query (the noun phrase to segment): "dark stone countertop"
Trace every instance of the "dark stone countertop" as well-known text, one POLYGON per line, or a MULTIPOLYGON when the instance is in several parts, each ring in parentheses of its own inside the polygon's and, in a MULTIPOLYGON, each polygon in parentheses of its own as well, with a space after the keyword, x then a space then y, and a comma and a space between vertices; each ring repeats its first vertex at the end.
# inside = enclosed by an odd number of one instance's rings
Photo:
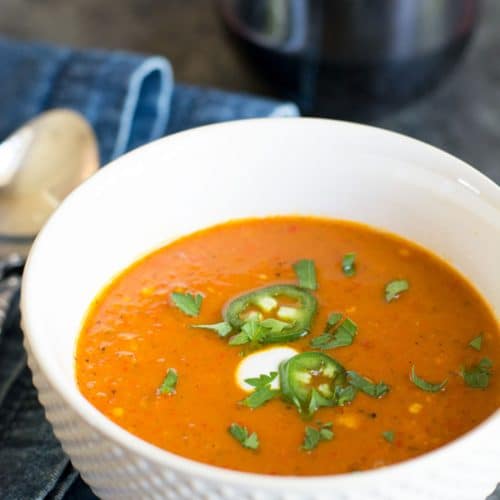
POLYGON ((471 164, 483 172, 496 182, 500 184, 500 6, 498 0, 485 0, 480 23, 472 41, 462 61, 447 80, 433 92, 409 106, 379 121, 377 125, 415 137, 445 150, 471 164))
MULTIPOLYGON (((230 42, 216 14, 213 0, 123 0, 119 3, 96 0, 47 0, 40 2, 29 0, 3 0, 0 21, 0 33, 24 39, 35 39, 84 47, 118 48, 163 54, 169 58, 174 68, 176 80, 234 90, 273 95, 272 89, 246 61, 230 42)), ((500 26, 500 2, 496 0, 484 0, 482 19, 464 58, 450 76, 434 91, 415 102, 374 122, 374 124, 410 135, 435 145, 471 163, 495 181, 500 182, 500 26)))

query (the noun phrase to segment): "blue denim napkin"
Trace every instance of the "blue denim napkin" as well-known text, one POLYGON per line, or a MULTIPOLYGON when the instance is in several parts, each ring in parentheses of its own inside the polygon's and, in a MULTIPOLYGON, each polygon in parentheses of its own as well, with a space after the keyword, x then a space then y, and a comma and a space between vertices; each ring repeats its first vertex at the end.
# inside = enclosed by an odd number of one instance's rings
POLYGON ((205 124, 237 119, 270 116, 295 116, 299 112, 295 105, 249 95, 231 93, 185 85, 174 85, 172 70, 168 61, 161 57, 148 57, 143 55, 116 51, 81 50, 30 43, 21 43, 0 37, 0 140, 27 120, 47 109, 58 107, 68 107, 81 112, 91 123, 98 137, 102 165, 127 151, 166 134, 205 124))
MULTIPOLYGON (((0 39, 0 141, 24 122, 45 110, 56 107, 72 108, 82 113, 92 124, 99 141, 101 165, 131 149, 166 134, 204 124, 237 119, 268 116, 293 116, 298 114, 297 106, 258 97, 184 85, 175 85, 170 64, 166 59, 123 52, 87 51, 0 39)), ((38 401, 22 346, 17 300, 22 262, 15 259, 0 261, 0 499, 59 499, 66 498, 89 499, 96 498, 72 467, 57 441, 38 401)))

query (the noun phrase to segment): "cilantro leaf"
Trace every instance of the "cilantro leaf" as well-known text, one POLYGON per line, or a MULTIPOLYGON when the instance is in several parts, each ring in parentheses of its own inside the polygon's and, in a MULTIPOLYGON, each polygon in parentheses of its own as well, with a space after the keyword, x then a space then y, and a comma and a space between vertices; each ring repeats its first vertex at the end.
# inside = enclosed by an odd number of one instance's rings
POLYGON ((357 335, 357 326, 353 321, 348 318, 346 318, 337 328, 334 333, 326 332, 319 336, 311 340, 310 344, 312 347, 324 350, 341 347, 348 346, 352 344, 355 336, 357 335))
POLYGON ((175 305, 183 312, 187 315, 192 316, 198 316, 202 304, 203 296, 199 294, 194 295, 190 293, 184 293, 174 292, 170 295, 175 305))
POLYGON ((309 259, 302 259, 293 264, 293 268, 297 276, 299 283, 299 287, 315 290, 317 289, 317 285, 316 272, 315 268, 314 261, 309 259))
POLYGON ((310 341, 311 348, 312 347, 317 349, 321 349, 325 350, 334 347, 334 338, 332 334, 326 332, 317 337, 316 337, 310 341))
POLYGON ((334 336, 339 344, 339 346, 344 346, 352 344, 354 338, 357 334, 357 325, 350 318, 346 318, 340 325, 337 329, 334 336))
POLYGON ((390 282, 385 286, 385 301, 390 302, 398 298, 401 293, 409 289, 409 284, 407 280, 394 280, 390 282))
POLYGON ((169 368, 165 377, 159 389, 159 394, 175 394, 176 385, 178 380, 178 376, 176 370, 173 368, 169 368))
POLYGON ((244 382, 254 387, 259 388, 265 386, 269 384, 277 377, 278 373, 274 371, 273 371, 268 374, 269 375, 263 374, 262 374, 257 378, 253 378, 245 379, 244 382))
POLYGON ((285 329, 291 327, 293 324, 273 318, 268 318, 261 321, 260 324, 263 327, 268 329, 270 333, 275 334, 279 334, 285 329))
POLYGON ((353 401, 357 394, 357 390, 353 385, 348 385, 344 387, 338 386, 335 387, 335 400, 338 406, 344 406, 349 403, 353 401))
POLYGON ((241 332, 229 338, 229 345, 242 345, 250 342, 250 340, 248 336, 245 332, 241 332))
POLYGON ((307 426, 305 429, 304 443, 303 441, 302 449, 306 451, 311 451, 316 448, 321 441, 328 441, 334 438, 334 433, 331 429, 332 425, 331 423, 327 423, 322 425, 317 429, 313 427, 307 426))
POLYGON ((217 332, 218 335, 223 338, 227 336, 232 330, 232 328, 230 324, 226 322, 222 322, 218 323, 212 324, 207 324, 191 325, 192 328, 205 329, 213 330, 213 331, 217 332))
POLYGON ((250 449, 255 450, 259 448, 259 442, 257 434, 255 432, 249 435, 247 428, 240 426, 236 423, 232 423, 228 429, 228 430, 232 437, 240 443, 244 447, 250 449))
POLYGON ((479 388, 484 389, 489 386, 489 382, 491 375, 492 361, 488 358, 483 358, 478 364, 473 366, 469 368, 462 368, 461 374, 466 384, 467 385, 472 388, 479 388))
POLYGON ((311 395, 308 408, 308 415, 313 415, 319 408, 324 407, 331 407, 335 405, 335 400, 326 398, 319 393, 314 387, 311 392, 311 395))
POLYGON ((305 435, 303 444, 302 449, 306 451, 310 451, 316 448, 321 438, 320 433, 316 428, 311 427, 307 426, 305 429, 305 435))
POLYGON ((242 332, 248 335, 249 341, 253 343, 257 343, 263 340, 269 331, 269 329, 262 325, 259 321, 252 320, 245 323, 242 327, 242 332))
POLYGON ((266 336, 269 333, 270 329, 263 326, 259 321, 255 320, 250 320, 242 325, 241 332, 233 336, 229 340, 229 345, 240 345, 248 343, 256 344, 262 341, 266 336))
POLYGON ((233 423, 232 423, 228 429, 230 433, 235 439, 241 443, 248 437, 248 432, 246 428, 238 425, 239 424, 233 423))
POLYGON ((480 333, 480 334, 469 342, 468 345, 477 351, 480 351, 482 346, 483 338, 483 333, 480 333))
POLYGON ((323 440, 330 440, 334 437, 334 433, 331 429, 327 428, 321 428, 319 432, 320 432, 320 438, 323 440))
POLYGON ((328 328, 329 327, 333 327, 341 320, 343 316, 342 313, 336 312, 329 314, 327 321, 327 330, 328 328))
POLYGON ((243 400, 243 404, 248 407, 253 409, 257 408, 261 406, 275 397, 280 391, 276 389, 272 389, 269 384, 264 386, 259 387, 246 398, 243 400))
POLYGON ((347 253, 349 254, 345 254, 342 260, 342 270, 344 274, 345 275, 349 277, 355 276, 356 272, 356 267, 355 262, 356 254, 354 253, 347 253))
POLYGON ((337 329, 336 331, 338 332, 340 331, 344 331, 353 337, 357 334, 357 327, 356 323, 349 318, 346 318, 340 325, 337 329))
POLYGON ((385 395, 389 392, 389 386, 383 382, 377 383, 373 383, 368 379, 360 375, 354 371, 347 371, 348 383, 357 389, 372 397, 377 398, 383 397, 385 395))
POLYGON ((244 447, 250 449, 255 450, 259 448, 259 442, 258 435, 254 432, 248 436, 244 441, 242 444, 244 447))
POLYGON ((262 374, 257 378, 244 379, 246 383, 256 388, 257 389, 241 402, 248 407, 253 409, 261 406, 273 398, 281 392, 279 390, 271 388, 271 382, 278 376, 277 372, 272 371, 268 375, 262 374))
POLYGON ((353 342, 353 336, 344 330, 340 330, 333 335, 332 343, 328 345, 328 348, 336 348, 350 346, 353 342))
POLYGON ((433 392, 433 393, 441 391, 446 385, 448 380, 446 378, 443 382, 437 383, 430 383, 419 377, 417 375, 415 371, 415 366, 413 365, 411 370, 410 379, 417 387, 424 391, 429 392, 433 392))
POLYGON ((392 443, 393 443, 395 436, 395 435, 394 431, 388 430, 390 431, 384 431, 382 434, 383 437, 387 442, 392 443))

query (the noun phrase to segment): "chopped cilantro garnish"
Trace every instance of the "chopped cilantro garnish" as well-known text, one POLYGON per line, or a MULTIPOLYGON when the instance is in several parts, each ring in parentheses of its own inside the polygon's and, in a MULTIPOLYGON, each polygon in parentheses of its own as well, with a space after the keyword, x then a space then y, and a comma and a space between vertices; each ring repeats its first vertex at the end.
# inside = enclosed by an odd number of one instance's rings
POLYGON ((293 268, 297 276, 299 283, 299 287, 315 290, 317 289, 317 285, 316 272, 315 268, 314 261, 309 259, 302 259, 293 264, 293 268))
POLYGON ((318 430, 312 427, 305 427, 305 433, 304 442, 302 448, 307 451, 311 451, 318 446, 320 439, 320 434, 318 430))
POLYGON ((311 347, 318 349, 324 349, 322 350, 328 349, 333 347, 335 346, 331 345, 333 341, 333 335, 329 333, 323 333, 323 334, 311 340, 310 343, 311 347))
POLYGON ((253 378, 245 379, 244 381, 248 384, 256 388, 259 388, 265 386, 269 384, 277 377, 278 373, 274 371, 273 371, 268 374, 269 375, 264 374, 260 374, 258 378, 253 378))
POLYGON ((484 389, 489 386, 489 382, 491 375, 492 361, 488 358, 483 358, 478 364, 473 366, 469 368, 462 368, 461 374, 465 382, 469 387, 474 388, 479 388, 484 389))
POLYGON ((191 324, 192 328, 207 329, 215 331, 221 338, 225 337, 231 333, 232 329, 232 327, 226 322, 219 322, 221 323, 209 324, 192 325, 191 324))
POLYGON ((228 429, 228 430, 232 437, 240 443, 244 447, 250 449, 255 450, 259 448, 259 440, 257 435, 254 431, 250 436, 246 427, 239 426, 238 424, 232 423, 228 429))
POLYGON ((347 371, 348 383, 357 389, 374 398, 379 398, 383 396, 389 392, 389 386, 383 382, 377 383, 373 383, 368 379, 360 375, 354 371, 347 371))
POLYGON ((338 406, 343 406, 353 401, 357 394, 357 390, 353 385, 348 385, 344 387, 338 386, 335 389, 335 400, 338 406))
POLYGON ((275 334, 279 334, 285 329, 293 326, 293 323, 290 323, 273 318, 268 318, 260 321, 260 325, 265 328, 269 329, 270 333, 275 334))
POLYGON ((382 434, 383 437, 387 442, 392 443, 393 443, 395 436, 395 435, 394 431, 388 430, 390 431, 384 431, 382 434))
POLYGON ((197 316, 199 313, 202 304, 203 296, 199 294, 194 295, 190 293, 184 293, 174 292, 170 295, 174 303, 181 311, 190 316, 197 316))
POLYGON ((476 337, 470 341, 468 345, 477 351, 480 351, 482 346, 483 338, 483 332, 476 337))
POLYGON ((342 313, 336 312, 329 314, 327 321, 327 328, 329 327, 333 327, 341 320, 343 316, 342 313))
POLYGON ((409 284, 407 280, 395 280, 388 283, 385 288, 385 301, 390 302, 398 298, 401 293, 409 289, 409 284))
POLYGON ((311 392, 311 397, 309 402, 308 411, 309 415, 313 415, 319 408, 324 407, 330 407, 335 405, 337 403, 333 399, 329 399, 323 396, 314 388, 313 388, 311 392))
POLYGON ((313 427, 307 426, 305 429, 304 443, 303 441, 302 449, 306 451, 311 451, 316 448, 321 441, 329 441, 334 437, 334 433, 331 429, 332 425, 331 423, 327 423, 320 426, 319 429, 313 427))
POLYGON ((338 347, 351 345, 357 333, 357 326, 350 318, 346 318, 340 325, 335 332, 334 336, 334 340, 337 344, 338 347))
POLYGON ((250 320, 242 325, 241 332, 233 336, 229 340, 229 345, 241 345, 249 343, 256 344, 262 341, 271 330, 272 329, 264 327, 259 321, 255 320, 250 320))
POLYGON ((276 389, 273 389, 268 385, 258 388, 246 398, 243 400, 243 404, 248 407, 253 409, 257 408, 261 406, 275 397, 280 392, 276 389))
POLYGON ((334 436, 334 432, 329 428, 325 426, 320 429, 320 434, 321 440, 331 440, 334 436))
POLYGON ((242 332, 241 332, 229 338, 229 345, 242 345, 250 342, 250 338, 249 337, 246 333, 242 332))
POLYGON ((248 397, 243 400, 243 404, 248 407, 253 409, 261 406, 275 397, 281 391, 271 388, 271 382, 277 377, 277 372, 272 372, 268 375, 263 374, 256 378, 245 379, 246 383, 255 387, 255 391, 251 393, 248 397))
POLYGON ((356 267, 355 262, 356 254, 354 253, 349 253, 345 255, 344 256, 342 260, 342 270, 344 274, 345 275, 349 277, 355 276, 356 272, 356 267))
POLYGON ((447 383, 447 379, 439 383, 432 383, 428 382, 421 378, 417 376, 415 370, 415 366, 412 367, 410 375, 410 380, 419 388, 424 391, 429 392, 439 392, 445 387, 447 383))
MULTIPOLYGON (((347 346, 351 345, 357 333, 357 326, 351 319, 347 318, 331 333, 328 331, 317 337, 311 340, 310 344, 312 347, 324 350, 347 346)), ((338 324, 338 320, 335 324, 334 325, 338 324)))
POLYGON ((172 368, 169 368, 165 377, 159 389, 159 394, 175 394, 176 385, 178 380, 178 376, 176 370, 172 368))

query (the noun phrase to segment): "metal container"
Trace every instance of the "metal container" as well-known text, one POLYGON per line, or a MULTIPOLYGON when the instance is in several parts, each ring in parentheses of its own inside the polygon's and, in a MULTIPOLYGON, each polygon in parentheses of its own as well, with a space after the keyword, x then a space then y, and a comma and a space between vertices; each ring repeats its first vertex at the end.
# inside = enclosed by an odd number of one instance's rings
POLYGON ((227 25, 263 74, 276 84, 283 96, 295 98, 306 112, 352 118, 366 117, 400 105, 426 92, 447 74, 460 57, 476 24, 480 0, 218 0, 220 11, 227 25))

